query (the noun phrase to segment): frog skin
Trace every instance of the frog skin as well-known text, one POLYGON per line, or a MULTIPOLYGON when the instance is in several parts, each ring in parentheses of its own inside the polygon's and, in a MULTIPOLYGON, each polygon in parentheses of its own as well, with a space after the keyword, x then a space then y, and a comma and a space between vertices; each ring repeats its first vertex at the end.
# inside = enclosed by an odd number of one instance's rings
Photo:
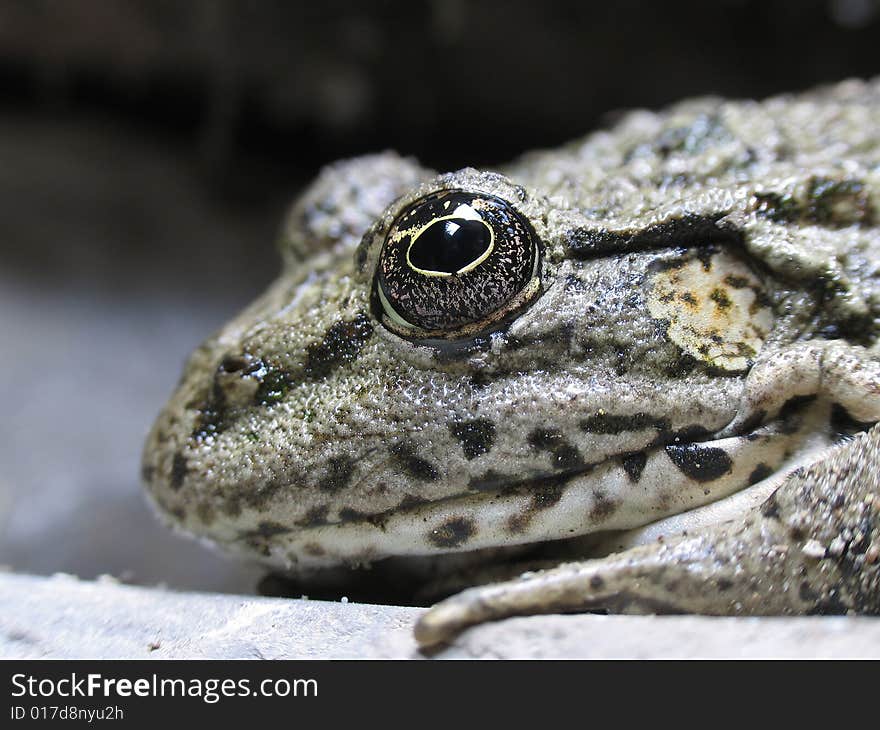
POLYGON ((559 150, 534 152, 492 172, 468 168, 439 175, 391 152, 340 162, 325 169, 294 205, 282 232, 283 271, 266 293, 197 349, 148 438, 143 457, 143 480, 160 516, 171 526, 288 575, 303 577, 394 561, 432 579, 455 575, 450 585, 479 584, 436 605, 419 620, 416 637, 425 645, 441 642, 468 624, 509 615, 578 610, 731 614, 879 613, 880 605, 880 282, 880 80, 858 81, 758 102, 698 98, 657 113, 640 111, 559 150), (465 248, 451 252, 458 230, 466 231, 465 248))

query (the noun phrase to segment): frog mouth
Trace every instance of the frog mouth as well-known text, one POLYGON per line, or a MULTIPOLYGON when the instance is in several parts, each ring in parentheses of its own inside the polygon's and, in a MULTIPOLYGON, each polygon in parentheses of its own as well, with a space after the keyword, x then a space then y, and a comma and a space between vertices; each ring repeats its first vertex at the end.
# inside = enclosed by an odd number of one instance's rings
MULTIPOLYGON (((659 445, 638 453, 622 453, 576 470, 543 475, 481 491, 458 494, 439 500, 362 517, 356 520, 315 525, 290 533, 271 547, 271 558, 287 571, 297 573, 342 564, 364 564, 394 556, 421 556, 479 551, 497 547, 566 540, 596 533, 619 533, 721 503, 733 495, 749 492, 742 504, 753 505, 772 490, 788 469, 829 443, 820 424, 828 424, 828 405, 820 402, 806 402, 795 419, 788 415, 734 436, 659 445), (290 566, 290 555, 298 556, 296 565, 290 566)), ((721 509, 713 518, 722 522, 729 513, 721 509)))

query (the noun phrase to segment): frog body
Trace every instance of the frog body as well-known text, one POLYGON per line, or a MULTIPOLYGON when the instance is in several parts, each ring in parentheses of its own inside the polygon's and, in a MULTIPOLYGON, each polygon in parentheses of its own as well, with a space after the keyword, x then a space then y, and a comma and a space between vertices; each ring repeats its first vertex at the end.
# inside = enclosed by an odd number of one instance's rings
MULTIPOLYGON (((812 540, 811 525, 828 506, 803 481, 812 478, 846 503, 840 529, 860 549, 859 590, 842 586, 842 574, 809 581, 808 598, 775 607, 780 612, 808 612, 821 606, 880 612, 876 573, 880 386, 880 82, 855 82, 760 102, 697 99, 658 113, 632 112, 614 127, 553 151, 533 152, 493 172, 467 169, 439 175, 391 152, 329 166, 294 205, 283 230, 283 272, 262 297, 197 349, 147 441, 142 468, 149 495, 166 522, 238 554, 296 576, 399 559, 430 565, 433 573, 498 564, 534 544, 583 549, 588 560, 569 570, 554 598, 541 599, 550 572, 524 582, 541 588, 519 603, 509 597, 528 594, 521 581, 476 589, 434 609, 425 619, 424 642, 443 640, 445 629, 485 618, 473 606, 510 606, 508 613, 592 607, 631 610, 757 611, 748 600, 767 571, 766 530, 751 528, 774 496, 804 522, 796 533, 775 536, 794 553, 812 540), (679 576, 679 590, 637 595, 647 575, 690 574, 709 551, 735 544, 730 559, 747 583, 700 562, 701 581, 733 582, 723 602, 707 602, 679 576), (829 464, 847 478, 809 475, 829 464), (868 507, 849 509, 850 494, 868 507)), ((785 570, 805 571, 796 560, 785 570)))

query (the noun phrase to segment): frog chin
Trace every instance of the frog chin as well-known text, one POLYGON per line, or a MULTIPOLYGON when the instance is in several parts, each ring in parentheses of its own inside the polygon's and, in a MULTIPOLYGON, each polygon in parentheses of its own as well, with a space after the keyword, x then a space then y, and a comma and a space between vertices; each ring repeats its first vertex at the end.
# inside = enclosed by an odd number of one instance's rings
POLYGON ((316 525, 286 535, 262 558, 293 574, 344 564, 361 565, 392 557, 477 553, 493 549, 554 541, 572 541, 599 534, 613 536, 597 545, 596 553, 609 552, 634 540, 648 541, 672 532, 730 519, 761 502, 790 468, 827 444, 828 405, 815 401, 797 414, 766 423, 745 434, 696 442, 660 445, 635 454, 621 454, 575 472, 549 474, 488 491, 473 492, 367 517, 363 520, 316 525), (614 537, 642 528, 643 536, 614 537), (680 516, 700 514, 697 522, 680 516), (645 525, 661 525, 653 532, 645 525))

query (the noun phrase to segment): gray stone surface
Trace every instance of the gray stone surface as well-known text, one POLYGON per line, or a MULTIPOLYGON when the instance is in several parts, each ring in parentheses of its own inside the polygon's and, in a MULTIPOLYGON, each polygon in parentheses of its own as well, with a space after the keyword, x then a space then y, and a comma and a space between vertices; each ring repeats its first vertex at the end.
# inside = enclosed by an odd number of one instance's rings
POLYGON ((0 578, 0 656, 8 658, 227 658, 246 659, 376 657, 398 657, 414 655, 417 650, 410 631, 418 609, 215 594, 186 593, 121 585, 109 579, 86 582, 62 575, 45 578, 9 574, 0 578))
MULTIPOLYGON (((179 592, 121 585, 109 579, 87 583, 68 576, 40 577, 9 574, 0 576, 0 657, 5 658, 404 658, 421 658, 412 636, 412 626, 422 609, 401 607, 179 592)), ((519 618, 473 628, 433 656, 439 658, 786 658, 841 657, 880 658, 880 619, 860 617, 736 618, 569 615, 519 618)))

